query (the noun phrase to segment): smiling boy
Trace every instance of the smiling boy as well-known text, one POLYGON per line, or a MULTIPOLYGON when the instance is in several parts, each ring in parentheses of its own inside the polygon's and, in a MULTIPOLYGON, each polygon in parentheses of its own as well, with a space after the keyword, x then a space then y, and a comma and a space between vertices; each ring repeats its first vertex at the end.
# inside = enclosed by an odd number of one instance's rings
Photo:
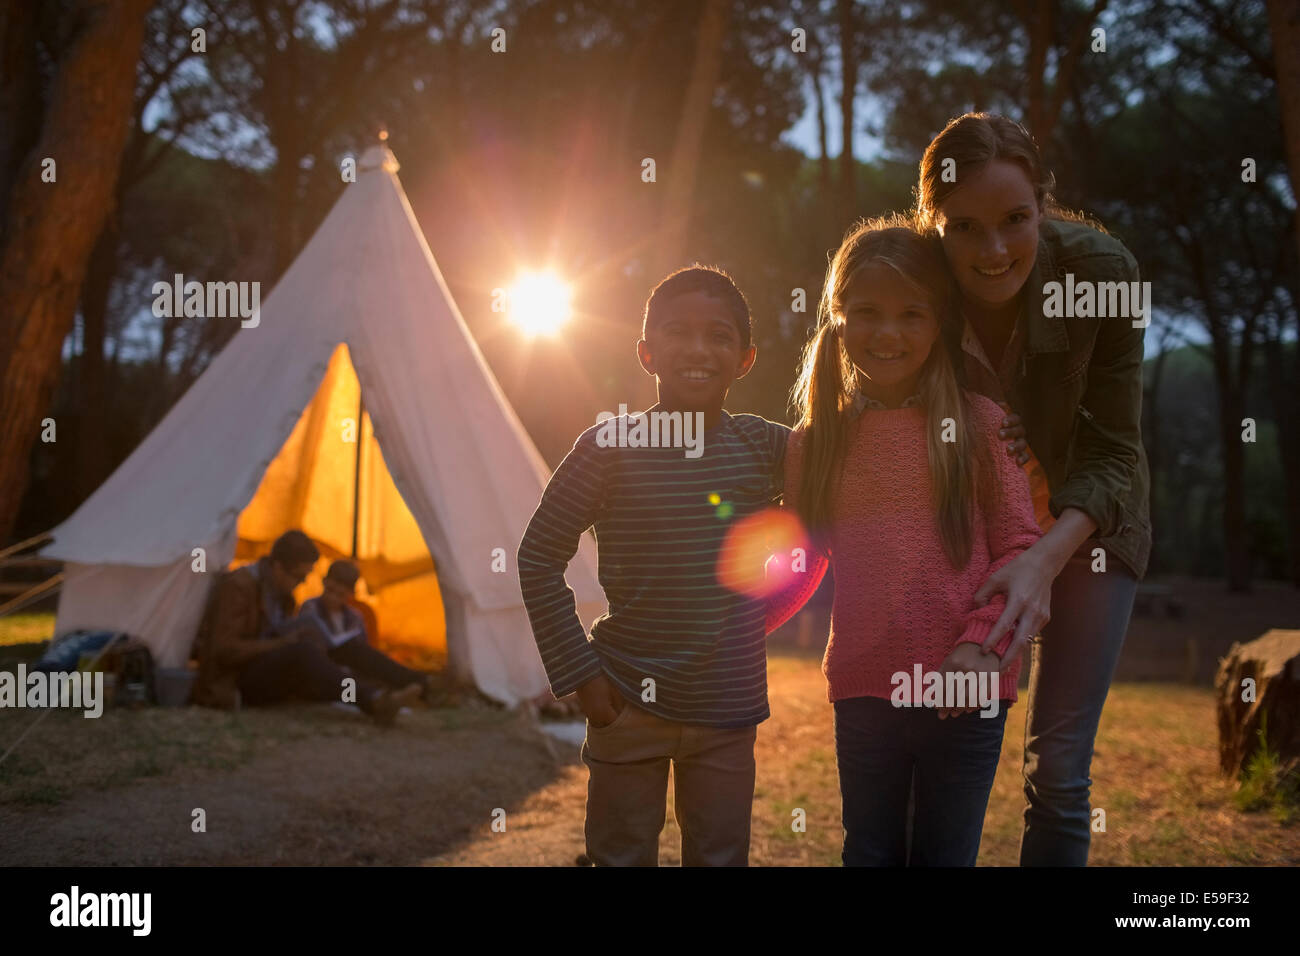
POLYGON ((729 415, 722 406, 733 381, 750 371, 755 359, 748 303, 729 277, 719 270, 697 266, 675 272, 655 287, 647 302, 637 354, 644 371, 656 378, 659 402, 645 414, 677 413, 703 422, 702 446, 693 458, 678 447, 598 440, 606 422, 585 430, 551 479, 521 543, 518 558, 522 593, 553 693, 559 698, 576 691, 589 723, 581 755, 590 772, 586 824, 587 854, 596 865, 656 865, 671 762, 675 784, 675 814, 682 832, 682 865, 747 865, 755 771, 756 725, 767 718, 764 600, 733 592, 718 582, 717 568, 727 534, 736 522, 771 505, 780 497, 787 427, 751 414, 729 415), (610 607, 587 638, 563 575, 584 531, 594 527, 599 553, 599 576, 610 607))

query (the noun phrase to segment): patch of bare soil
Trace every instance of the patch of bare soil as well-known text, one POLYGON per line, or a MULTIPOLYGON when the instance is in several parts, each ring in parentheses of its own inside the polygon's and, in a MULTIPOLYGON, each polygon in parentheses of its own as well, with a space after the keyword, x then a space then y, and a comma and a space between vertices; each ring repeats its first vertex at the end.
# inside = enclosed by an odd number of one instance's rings
MULTIPOLYGON (((413 864, 454 850, 468 835, 490 824, 495 808, 505 809, 508 821, 523 801, 554 782, 560 770, 529 722, 507 715, 492 721, 451 728, 442 725, 438 712, 422 711, 404 715, 398 727, 384 732, 361 717, 324 714, 324 722, 351 722, 344 733, 326 733, 280 742, 234 770, 186 767, 160 777, 104 790, 82 791, 54 807, 0 805, 0 857, 6 865, 291 865, 413 864), (191 830, 196 807, 206 814, 206 833, 191 830)), ((260 719, 294 719, 294 711, 321 709, 287 708, 256 715, 260 719)))

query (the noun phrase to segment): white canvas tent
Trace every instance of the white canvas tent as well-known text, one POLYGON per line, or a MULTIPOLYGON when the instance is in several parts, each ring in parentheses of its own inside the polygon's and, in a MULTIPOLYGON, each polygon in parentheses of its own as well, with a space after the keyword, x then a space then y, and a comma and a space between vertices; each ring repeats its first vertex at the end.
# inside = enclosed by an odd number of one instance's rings
MULTIPOLYGON (((354 547, 382 627, 442 633, 444 606, 447 661, 455 674, 507 705, 545 691, 546 682, 519 593, 514 554, 549 471, 506 400, 459 314, 399 183, 395 158, 385 147, 373 147, 361 158, 358 174, 262 306, 259 324, 240 329, 179 402, 116 471, 54 534, 43 554, 66 562, 55 633, 82 627, 127 631, 147 641, 161 666, 180 666, 187 659, 214 574, 235 559, 265 553, 274 537, 291 526, 303 529, 330 556, 348 555, 354 547), (358 415, 358 396, 365 400, 359 438, 347 441, 345 417, 358 415), (205 550, 207 573, 193 571, 196 547, 205 550)), ((586 537, 567 575, 586 625, 604 610, 592 542, 586 537)))

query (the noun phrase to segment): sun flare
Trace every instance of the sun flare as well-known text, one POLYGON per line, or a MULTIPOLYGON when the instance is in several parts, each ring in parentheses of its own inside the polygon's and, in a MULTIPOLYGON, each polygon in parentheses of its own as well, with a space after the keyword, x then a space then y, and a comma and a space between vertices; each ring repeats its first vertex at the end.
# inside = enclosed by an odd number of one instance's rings
POLYGON ((512 323, 528 335, 553 335, 571 316, 571 289, 555 272, 539 271, 520 274, 508 291, 509 316, 512 323))

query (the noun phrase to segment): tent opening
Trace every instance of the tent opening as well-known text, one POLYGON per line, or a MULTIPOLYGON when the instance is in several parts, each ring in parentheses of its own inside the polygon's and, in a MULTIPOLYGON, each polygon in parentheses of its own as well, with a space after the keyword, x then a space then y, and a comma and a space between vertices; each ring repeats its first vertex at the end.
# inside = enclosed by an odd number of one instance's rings
POLYGON ((447 662, 445 615, 434 562, 414 518, 392 480, 374 433, 346 343, 337 345, 317 393, 299 417, 291 433, 267 469, 257 491, 238 519, 234 568, 268 554, 275 539, 286 530, 297 527, 315 541, 322 554, 313 571, 294 593, 298 603, 321 594, 323 577, 333 559, 348 558, 362 571, 357 593, 373 644, 399 661, 417 669, 442 670, 447 662))

